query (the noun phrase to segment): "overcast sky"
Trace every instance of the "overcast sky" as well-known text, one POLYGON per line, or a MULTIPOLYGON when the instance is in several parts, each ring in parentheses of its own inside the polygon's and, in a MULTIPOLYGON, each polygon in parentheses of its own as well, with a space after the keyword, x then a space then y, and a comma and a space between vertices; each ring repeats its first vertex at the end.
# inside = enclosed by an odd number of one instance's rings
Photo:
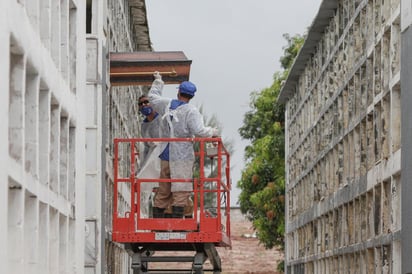
MULTIPOLYGON (((249 109, 250 92, 259 91, 272 85, 274 72, 280 71, 280 58, 283 54, 283 48, 287 44, 282 34, 304 34, 312 22, 318 11, 321 0, 254 0, 146 0, 147 12, 150 35, 154 51, 183 51, 188 59, 192 60, 190 80, 197 85, 198 90, 195 97, 191 102, 197 106, 203 106, 204 113, 208 116, 216 115, 223 128, 222 138, 233 140, 235 151, 231 156, 232 174, 232 205, 236 205, 238 192, 236 185, 244 165, 243 152, 247 141, 241 139, 238 130, 242 125, 244 115, 249 109)), ((176 97, 176 85, 167 85, 164 90, 164 96, 176 97)))

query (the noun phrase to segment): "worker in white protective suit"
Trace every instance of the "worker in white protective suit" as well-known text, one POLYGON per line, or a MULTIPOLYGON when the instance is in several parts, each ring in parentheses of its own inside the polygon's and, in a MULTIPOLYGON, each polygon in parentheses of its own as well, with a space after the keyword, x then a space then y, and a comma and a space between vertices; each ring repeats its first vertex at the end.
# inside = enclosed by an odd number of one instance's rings
MULTIPOLYGON (((213 137, 219 136, 219 132, 216 128, 208 127, 204 125, 202 116, 195 106, 188 104, 190 100, 194 97, 196 90, 196 86, 192 83, 188 81, 182 82, 179 86, 177 95, 177 99, 173 99, 162 97, 162 92, 164 84, 159 73, 156 71, 154 75, 155 79, 148 95, 153 108, 162 118, 161 129, 163 133, 168 133, 171 138, 213 137)), ((162 144, 162 151, 159 157, 161 158, 161 167, 160 178, 169 178, 176 179, 180 178, 189 179, 193 179, 193 166, 195 160, 193 142, 171 142, 162 144)), ((153 211, 156 216, 161 217, 170 202, 172 205, 172 218, 182 218, 184 213, 184 208, 193 190, 193 186, 191 182, 173 182, 171 183, 159 183, 159 188, 155 198, 153 211)))
MULTIPOLYGON (((150 104, 148 96, 144 95, 139 97, 139 103, 138 101, 139 109, 140 113, 145 117, 142 122, 141 127, 141 134, 142 138, 157 138, 161 137, 161 118, 159 118, 159 115, 153 108, 150 104)), ((145 166, 144 165, 150 155, 150 153, 156 145, 156 143, 150 142, 144 142, 144 149, 143 154, 141 158, 141 166, 145 166)))
MULTIPOLYGON (((140 156, 140 166, 136 177, 141 179, 146 178, 152 179, 155 178, 159 178, 160 168, 160 160, 158 156, 160 153, 159 147, 157 142, 143 142, 143 152, 140 156)), ((139 111, 144 117, 144 118, 141 124, 141 138, 157 138, 161 137, 160 125, 161 119, 156 111, 151 106, 147 95, 141 95, 138 100, 139 111)), ((148 182, 142 182, 140 185, 140 211, 142 216, 149 217, 151 212, 150 200, 154 189, 158 187, 158 183, 148 182)))

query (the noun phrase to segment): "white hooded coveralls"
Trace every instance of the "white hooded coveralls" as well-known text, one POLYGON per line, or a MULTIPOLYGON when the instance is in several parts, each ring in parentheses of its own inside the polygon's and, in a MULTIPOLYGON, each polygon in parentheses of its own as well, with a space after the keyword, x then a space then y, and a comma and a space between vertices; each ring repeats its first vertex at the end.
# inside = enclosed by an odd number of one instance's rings
MULTIPOLYGON (((196 107, 187 103, 179 106, 175 109, 171 111, 170 106, 172 99, 164 97, 162 97, 162 93, 164 82, 159 79, 155 79, 149 92, 149 99, 154 110, 158 112, 163 121, 161 124, 162 136, 168 133, 168 137, 175 138, 210 137, 219 135, 217 129, 205 126, 203 120, 202 116, 196 107)), ((195 160, 193 142, 170 142, 169 147, 169 155, 170 177, 173 179, 181 178, 192 179, 193 175, 193 165, 195 160)), ((193 191, 192 183, 182 182, 172 182, 171 189, 172 192, 185 191, 193 191)), ((166 147, 166 142, 161 146, 166 147)))

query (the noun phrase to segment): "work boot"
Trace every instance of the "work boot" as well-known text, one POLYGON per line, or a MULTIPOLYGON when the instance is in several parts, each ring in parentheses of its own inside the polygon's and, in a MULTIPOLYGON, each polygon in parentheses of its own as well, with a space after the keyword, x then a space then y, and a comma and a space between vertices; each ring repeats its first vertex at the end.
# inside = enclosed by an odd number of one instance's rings
POLYGON ((165 209, 164 214, 164 218, 173 218, 172 212, 172 208, 173 207, 169 206, 165 209))
POLYGON ((165 209, 164 208, 154 207, 153 208, 153 218, 164 218, 164 213, 165 209))
POLYGON ((185 207, 177 206, 173 206, 172 209, 172 218, 183 218, 184 208, 185 207))

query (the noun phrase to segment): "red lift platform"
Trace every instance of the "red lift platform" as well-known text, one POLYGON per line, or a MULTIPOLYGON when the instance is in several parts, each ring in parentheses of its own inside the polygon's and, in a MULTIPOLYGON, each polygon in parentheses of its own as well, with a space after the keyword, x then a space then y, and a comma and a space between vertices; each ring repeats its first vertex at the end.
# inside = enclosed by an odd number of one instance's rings
POLYGON ((201 274, 205 272, 222 273, 221 261, 216 247, 231 247, 230 232, 230 190, 231 186, 230 169, 230 157, 222 142, 221 138, 161 138, 155 139, 136 138, 132 139, 114 139, 114 177, 112 241, 125 244, 132 256, 132 268, 134 274, 149 273, 192 273, 201 274), (164 142, 192 142, 195 148, 195 160, 194 179, 177 179, 141 178, 137 176, 140 165, 140 152, 145 141, 155 145, 164 142), (152 218, 151 211, 153 190, 158 182, 186 182, 193 185, 193 212, 191 218, 152 218), (190 264, 189 268, 170 267, 184 265, 190 264), (204 265, 209 260, 208 270, 204 265), (191 253, 187 257, 184 253, 191 253))

